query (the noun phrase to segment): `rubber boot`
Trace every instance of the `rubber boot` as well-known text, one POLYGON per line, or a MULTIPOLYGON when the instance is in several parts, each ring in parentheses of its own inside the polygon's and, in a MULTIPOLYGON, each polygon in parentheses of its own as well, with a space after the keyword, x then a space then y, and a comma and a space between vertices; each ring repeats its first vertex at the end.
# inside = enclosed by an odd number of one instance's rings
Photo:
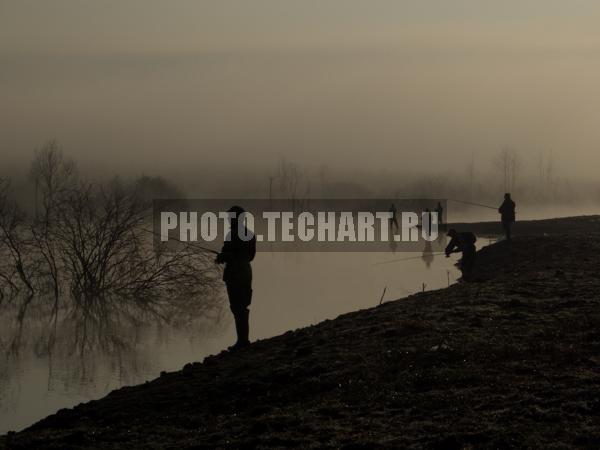
POLYGON ((229 347, 229 350, 236 350, 240 349, 249 345, 249 325, 248 323, 249 311, 245 309, 234 314, 235 325, 236 329, 237 341, 233 346, 229 347))
POLYGON ((240 322, 240 331, 238 334, 238 341, 241 345, 246 346, 250 344, 249 337, 249 310, 246 308, 241 316, 240 322))

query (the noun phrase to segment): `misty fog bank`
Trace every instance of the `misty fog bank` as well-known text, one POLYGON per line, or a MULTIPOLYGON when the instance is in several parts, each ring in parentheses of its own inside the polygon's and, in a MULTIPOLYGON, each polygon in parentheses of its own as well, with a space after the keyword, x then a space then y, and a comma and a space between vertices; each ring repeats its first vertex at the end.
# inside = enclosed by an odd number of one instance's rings
POLYGON ((282 2, 274 0, 215 2, 181 1, 176 5, 160 0, 105 1, 98 4, 64 0, 43 3, 9 0, 0 3, 0 75, 1 171, 17 177, 26 172, 32 151, 55 137, 88 176, 159 174, 180 185, 190 196, 264 196, 281 160, 295 163, 310 179, 311 195, 470 196, 492 201, 507 188, 506 174, 499 176, 495 161, 503 148, 513 148, 519 158, 514 193, 524 199, 564 202, 596 197, 600 109, 600 41, 597 31, 600 7, 595 1, 528 0, 493 2, 458 0, 451 2, 334 0, 327 2, 282 2))
POLYGON ((242 170, 268 168, 282 157, 313 167, 325 165, 350 173, 356 170, 407 172, 461 172, 474 153, 481 162, 492 158, 499 149, 509 145, 521 151, 524 159, 535 160, 540 152, 553 152, 556 163, 567 176, 591 179, 595 175, 598 115, 600 99, 596 81, 600 75, 597 52, 551 49, 454 50, 392 47, 356 50, 341 49, 293 51, 178 54, 0 55, 4 101, 0 107, 4 138, 0 146, 5 164, 26 162, 29 151, 54 136, 84 164, 108 170, 169 171, 177 175, 183 167, 200 172, 202 167, 242 170))
MULTIPOLYGON (((115 179, 125 182, 132 182, 141 188, 146 198, 230 198, 234 199, 253 198, 379 198, 400 199, 413 198, 448 199, 448 210, 451 220, 496 220, 497 213, 492 210, 459 202, 472 202, 494 206, 499 205, 504 192, 511 192, 521 212, 527 211, 521 218, 549 218, 570 215, 595 214, 600 200, 600 182, 588 182, 564 176, 551 153, 540 153, 535 161, 524 159, 520 151, 508 148, 501 149, 489 160, 480 160, 473 154, 461 172, 454 170, 421 172, 400 167, 396 170, 392 167, 378 171, 366 168, 360 170, 323 165, 316 167, 281 158, 261 168, 249 168, 202 165, 198 167, 180 167, 176 170, 167 169, 150 173, 133 167, 111 170, 103 168, 93 169, 54 141, 49 141, 42 148, 55 148, 77 167, 82 177, 93 184, 101 185, 115 179)), ((35 187, 32 179, 30 165, 14 163, 12 167, 2 166, 0 178, 10 182, 11 194, 26 210, 32 211, 35 187)), ((33 161, 36 152, 30 152, 33 161)))

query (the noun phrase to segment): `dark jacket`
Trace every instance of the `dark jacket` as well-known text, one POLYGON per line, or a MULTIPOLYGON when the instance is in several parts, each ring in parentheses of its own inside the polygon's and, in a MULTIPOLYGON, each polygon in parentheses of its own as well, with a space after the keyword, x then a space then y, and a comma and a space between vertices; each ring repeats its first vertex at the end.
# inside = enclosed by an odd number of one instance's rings
POLYGON ((499 209, 499 213, 501 214, 501 222, 515 222, 515 202, 510 199, 505 199, 499 209))
POLYGON ((236 232, 228 234, 221 251, 217 258, 217 262, 225 262, 225 267, 223 275, 223 280, 227 283, 251 284, 252 278, 252 271, 250 263, 254 258, 256 253, 256 239, 254 235, 247 241, 242 240, 237 233, 237 227, 234 227, 236 232))
POLYGON ((445 250, 445 253, 448 254, 452 253, 455 249, 457 249, 464 253, 474 253, 476 249, 475 244, 476 240, 476 236, 471 232, 461 232, 454 236, 448 244, 445 250))

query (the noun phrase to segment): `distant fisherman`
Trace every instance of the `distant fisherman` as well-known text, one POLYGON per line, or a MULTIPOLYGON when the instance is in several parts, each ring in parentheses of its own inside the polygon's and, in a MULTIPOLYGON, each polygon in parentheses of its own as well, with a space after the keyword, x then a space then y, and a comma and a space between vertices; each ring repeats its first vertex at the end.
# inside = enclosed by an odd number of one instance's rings
POLYGON ((449 257, 451 253, 462 252, 462 257, 459 264, 463 281, 470 281, 472 272, 474 266, 476 253, 476 246, 475 248, 476 237, 474 233, 470 232, 458 232, 454 229, 450 229, 447 235, 452 238, 445 250, 446 257, 449 257))
POLYGON ((516 215, 515 214, 515 210, 516 204, 511 198, 510 192, 504 195, 504 200, 498 211, 501 215, 501 220, 503 229, 504 229, 507 241, 511 241, 511 237, 512 225, 514 224, 516 215))
POLYGON ((234 206, 227 211, 234 214, 229 222, 231 230, 226 238, 221 251, 216 258, 217 263, 225 263, 223 278, 226 285, 231 309, 234 317, 237 337, 237 342, 228 350, 238 350, 249 345, 249 308, 252 297, 252 270, 250 262, 254 259, 256 252, 256 239, 253 233, 245 228, 245 224, 240 224, 239 219, 240 215, 244 213, 244 209, 238 206, 234 206), (239 234, 241 229, 246 237, 251 233, 251 238, 244 240, 239 234))
POLYGON ((397 209, 394 204, 395 203, 392 203, 389 209, 389 213, 391 214, 390 221, 390 228, 393 228, 395 225, 395 229, 398 230, 399 228, 397 218, 397 209))
POLYGON ((435 211, 437 213, 438 223, 439 225, 443 225, 444 221, 443 220, 443 209, 442 205, 440 201, 438 201, 435 211))
POLYGON ((422 226, 425 231, 427 235, 431 234, 432 226, 432 214, 429 208, 426 208, 423 215, 422 220, 422 226))

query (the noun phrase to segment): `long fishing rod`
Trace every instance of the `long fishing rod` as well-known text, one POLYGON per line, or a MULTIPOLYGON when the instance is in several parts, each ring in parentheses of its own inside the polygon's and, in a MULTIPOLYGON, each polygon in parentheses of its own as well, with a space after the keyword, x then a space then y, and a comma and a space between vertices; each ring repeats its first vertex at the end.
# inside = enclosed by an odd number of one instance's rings
POLYGON ((374 266, 387 264, 404 261, 419 259, 421 259, 425 256, 439 256, 445 254, 445 252, 436 252, 434 253, 427 253, 416 256, 403 258, 375 263, 373 264, 374 266))
MULTIPOLYGON (((193 247, 214 254, 219 254, 219 252, 215 250, 202 246, 196 243, 192 242, 183 241, 179 239, 174 237, 172 237, 168 238, 176 241, 187 246, 193 247)), ((155 236, 162 236, 162 234, 155 232, 155 231, 140 227, 139 229, 155 236)))
POLYGON ((455 202, 469 205, 482 207, 490 209, 497 210, 498 208, 493 206, 477 203, 460 200, 454 199, 448 199, 446 200, 455 202))
MULTIPOLYGON (((174 237, 168 238, 174 240, 187 246, 193 247, 214 254, 219 254, 219 252, 215 250, 202 246, 196 243, 183 241, 179 239, 174 237)), ((139 226, 139 229, 155 236, 162 237, 162 234, 156 232, 139 226)), ((153 206, 151 205, 144 209, 142 212, 143 213, 153 210, 153 206)))

